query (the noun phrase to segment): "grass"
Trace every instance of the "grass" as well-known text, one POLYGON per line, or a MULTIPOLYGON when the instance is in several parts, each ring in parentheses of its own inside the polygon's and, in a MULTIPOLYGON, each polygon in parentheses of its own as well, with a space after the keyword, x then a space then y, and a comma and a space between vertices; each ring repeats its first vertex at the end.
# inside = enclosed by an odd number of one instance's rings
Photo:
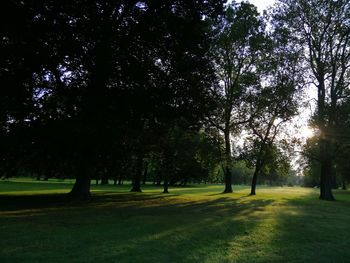
POLYGON ((170 194, 161 194, 161 189, 153 186, 146 186, 143 193, 129 193, 130 186, 93 186, 93 199, 88 202, 70 202, 64 193, 68 192, 72 185, 72 181, 64 182, 55 181, 41 182, 18 179, 0 182, 0 262, 166 262, 331 262, 350 262, 350 250, 348 245, 350 238, 350 191, 335 191, 336 202, 318 201, 318 190, 298 187, 258 187, 256 198, 248 196, 249 191, 248 187, 234 187, 234 194, 219 194, 224 188, 219 185, 198 186, 170 189, 170 194))

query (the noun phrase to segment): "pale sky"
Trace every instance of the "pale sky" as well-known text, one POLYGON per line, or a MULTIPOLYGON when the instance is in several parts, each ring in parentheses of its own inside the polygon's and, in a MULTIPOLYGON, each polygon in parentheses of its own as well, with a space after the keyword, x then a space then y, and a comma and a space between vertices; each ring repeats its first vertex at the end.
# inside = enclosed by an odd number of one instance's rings
POLYGON ((262 11, 268 8, 268 7, 273 5, 275 1, 276 0, 250 0, 248 1, 258 7, 258 10, 261 14, 262 12, 262 11))

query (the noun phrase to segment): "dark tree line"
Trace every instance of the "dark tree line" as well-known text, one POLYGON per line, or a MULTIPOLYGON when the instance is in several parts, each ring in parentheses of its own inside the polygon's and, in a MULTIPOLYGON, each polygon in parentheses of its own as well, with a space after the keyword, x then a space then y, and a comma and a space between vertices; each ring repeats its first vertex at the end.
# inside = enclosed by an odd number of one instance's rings
MULTIPOLYGON (((224 1, 166 0, 134 1, 125 0, 29 1, 6 0, 1 3, 0 58, 0 170, 3 178, 20 174, 45 179, 52 177, 77 179, 69 195, 80 198, 90 197, 90 181, 95 178, 105 184, 111 179, 120 184, 125 180, 132 180, 132 191, 139 192, 143 183, 153 181, 157 184, 163 183, 165 194, 170 185, 192 182, 225 182, 225 193, 232 192, 232 182, 244 182, 246 178, 238 179, 240 172, 236 169, 243 162, 254 168, 251 194, 254 196, 259 177, 262 182, 284 177, 277 174, 288 174, 291 168, 279 143, 279 134, 288 121, 298 113, 299 91, 314 82, 319 92, 315 124, 324 136, 319 138, 321 171, 321 199, 332 199, 329 180, 335 162, 343 163, 336 153, 336 126, 348 122, 349 50, 349 25, 348 20, 349 4, 345 1, 279 1, 273 10, 261 17, 256 7, 246 2, 224 5, 224 1), (243 140, 244 147, 235 147, 236 143, 243 140), (316 21, 323 21, 321 28, 316 21)), ((348 152, 347 147, 342 147, 342 152, 348 152)))
POLYGON ((1 70, 1 110, 2 168, 9 176, 17 171, 10 170, 21 169, 31 173, 50 175, 55 172, 72 175, 77 179, 70 195, 85 197, 89 195, 90 179, 103 168, 111 174, 124 173, 120 169, 124 161, 131 167, 133 176, 133 191, 139 191, 145 156, 151 151, 158 152, 164 161, 163 170, 171 170, 173 131, 178 128, 194 134, 198 129, 203 115, 211 106, 208 89, 215 85, 214 71, 208 55, 211 35, 208 21, 215 18, 221 11, 223 4, 219 1, 105 1, 5 1, 0 9, 8 15, 2 15, 1 70))

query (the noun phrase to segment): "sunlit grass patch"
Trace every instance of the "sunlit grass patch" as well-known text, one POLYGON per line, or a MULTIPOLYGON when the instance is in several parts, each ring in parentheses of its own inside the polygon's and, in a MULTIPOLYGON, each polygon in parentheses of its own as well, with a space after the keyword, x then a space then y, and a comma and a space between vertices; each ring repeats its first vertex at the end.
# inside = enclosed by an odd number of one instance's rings
POLYGON ((119 186, 107 185, 92 185, 93 198, 87 202, 70 201, 67 196, 72 183, 57 183, 13 180, 9 182, 0 182, 0 232, 2 237, 0 243, 0 262, 201 262, 331 262, 345 262, 350 256, 348 249, 348 241, 350 237, 350 196, 348 191, 336 191, 337 202, 326 202, 318 200, 318 190, 298 187, 258 187, 257 196, 249 196, 249 186, 234 186, 234 194, 222 194, 223 185, 206 185, 170 188, 170 194, 161 194, 161 187, 145 186, 143 193, 129 193, 130 185, 119 186))

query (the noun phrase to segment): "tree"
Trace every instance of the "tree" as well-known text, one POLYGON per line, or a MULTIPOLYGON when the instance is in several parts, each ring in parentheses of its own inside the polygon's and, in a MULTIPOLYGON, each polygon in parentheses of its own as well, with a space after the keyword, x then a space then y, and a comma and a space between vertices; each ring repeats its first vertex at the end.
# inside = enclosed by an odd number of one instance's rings
POLYGON ((335 162, 334 166, 336 171, 337 178, 341 183, 342 188, 345 190, 347 187, 347 185, 350 181, 349 168, 350 170, 350 164, 348 161, 350 157, 350 135, 349 137, 350 131, 350 98, 346 98, 338 108, 336 126, 335 128, 337 132, 336 136, 335 151, 335 162))
POLYGON ((84 0, 60 2, 36 1, 14 1, 6 2, 4 9, 14 15, 10 20, 4 19, 1 47, 8 54, 2 53, 1 68, 1 85, 5 87, 0 106, 0 143, 9 138, 19 146, 12 151, 1 150, 1 161, 9 166, 16 163, 26 170, 31 170, 29 163, 36 163, 40 174, 52 175, 69 171, 77 178, 70 195, 79 198, 88 198, 90 194, 90 180, 98 172, 104 175, 108 171, 118 171, 114 163, 123 164, 127 160, 133 172, 134 190, 139 191, 144 157, 157 139, 147 140, 151 137, 164 136, 175 124, 190 127, 198 125, 208 106, 208 88, 216 81, 208 54, 210 42, 206 41, 209 34, 208 20, 217 16, 221 11, 222 1, 122 1, 106 0, 95 2, 84 0))
POLYGON ((304 76, 311 84, 317 88, 317 110, 315 116, 315 124, 321 134, 319 139, 320 155, 320 199, 325 200, 334 200, 332 192, 332 173, 335 155, 334 143, 336 136, 336 127, 338 107, 342 104, 343 100, 349 96, 350 44, 350 5, 349 1, 343 0, 332 1, 316 0, 307 1, 303 0, 294 1, 288 0, 279 0, 276 9, 276 16, 280 21, 280 26, 290 31, 296 44, 300 45, 305 49, 304 56, 304 60, 308 67, 308 71, 304 76))
MULTIPOLYGON (((216 80, 213 72, 213 67, 208 55, 210 44, 208 20, 217 16, 221 10, 222 2, 192 1, 184 1, 180 3, 173 1, 165 3, 155 2, 148 5, 141 33, 145 38, 145 46, 149 51, 142 50, 149 56, 147 61, 151 62, 147 74, 151 77, 145 84, 141 98, 142 102, 135 107, 140 114, 138 119, 142 120, 141 128, 135 136, 143 142, 147 140, 143 139, 146 129, 159 141, 152 143, 160 145, 164 163, 163 167, 168 172, 163 172, 165 183, 167 189, 168 176, 171 172, 172 155, 171 150, 173 130, 179 127, 186 130, 197 130, 210 104, 209 88, 213 85, 216 80)), ((133 182, 138 182, 141 177, 137 176, 133 182)))
POLYGON ((275 142, 284 125, 298 112, 298 92, 303 84, 298 68, 301 62, 300 57, 300 51, 298 47, 293 47, 288 41, 288 34, 277 26, 272 22, 272 28, 269 34, 269 38, 265 42, 265 48, 266 52, 258 67, 261 84, 260 88, 252 91, 251 100, 251 118, 247 126, 248 131, 250 135, 248 138, 251 143, 250 147, 253 153, 255 169, 252 180, 251 191, 251 195, 256 195, 256 186, 258 177, 264 167, 269 161, 273 159, 271 154, 275 152, 275 142))
POLYGON ((320 173, 320 160, 319 147, 318 145, 319 141, 317 137, 315 136, 316 137, 309 138, 306 142, 306 143, 303 147, 303 156, 305 157, 307 165, 304 169, 304 186, 311 187, 319 187, 320 185, 319 175, 320 173))
POLYGON ((258 84, 258 79, 256 73, 256 64, 261 53, 264 36, 264 23, 259 15, 255 6, 245 2, 238 4, 234 2, 227 7, 224 15, 214 27, 217 32, 216 39, 213 49, 213 55, 220 84, 217 88, 213 90, 213 94, 217 102, 217 110, 208 116, 209 121, 223 134, 225 143, 225 163, 224 168, 225 186, 224 193, 232 193, 232 175, 231 171, 232 159, 232 152, 231 135, 238 132, 241 125, 247 122, 250 117, 246 101, 249 90, 258 84))

